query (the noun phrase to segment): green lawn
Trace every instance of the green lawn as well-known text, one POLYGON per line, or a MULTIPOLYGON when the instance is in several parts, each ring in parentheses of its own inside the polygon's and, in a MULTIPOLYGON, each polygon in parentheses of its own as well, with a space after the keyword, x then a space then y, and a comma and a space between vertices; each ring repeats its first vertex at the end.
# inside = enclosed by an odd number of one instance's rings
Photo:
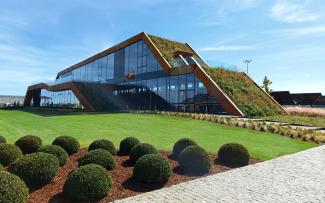
POLYGON ((0 110, 0 134, 6 137, 8 142, 12 143, 18 138, 27 134, 32 134, 40 136, 46 144, 50 144, 54 138, 60 135, 68 135, 75 136, 81 143, 85 147, 95 139, 106 138, 114 142, 117 146, 123 137, 134 136, 138 138, 143 142, 151 143, 161 150, 171 150, 173 145, 179 138, 188 137, 193 139, 199 144, 209 151, 215 153, 222 144, 229 142, 237 142, 246 146, 253 157, 265 160, 317 146, 316 144, 293 139, 272 134, 228 126, 196 120, 158 115, 132 114, 121 113, 117 114, 96 114, 78 113, 80 114, 47 113, 36 111, 32 112, 20 111, 8 111, 0 110))
POLYGON ((273 120, 273 121, 286 122, 292 124, 305 125, 309 126, 324 127, 325 129, 325 118, 321 117, 300 116, 283 115, 278 115, 280 116, 275 116, 265 117, 262 119, 273 120))

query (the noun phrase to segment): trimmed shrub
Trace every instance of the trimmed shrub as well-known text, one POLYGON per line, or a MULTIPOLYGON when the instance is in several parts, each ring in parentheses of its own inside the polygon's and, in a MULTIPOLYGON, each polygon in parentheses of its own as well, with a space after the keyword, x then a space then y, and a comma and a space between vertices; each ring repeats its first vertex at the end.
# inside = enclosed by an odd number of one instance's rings
POLYGON ((13 162, 17 159, 22 156, 22 152, 21 152, 20 148, 15 145, 11 144, 4 143, 0 144, 0 164, 6 166, 13 162))
POLYGON ((0 164, 0 171, 4 169, 4 168, 2 164, 0 164))
POLYGON ((272 126, 272 124, 268 126, 269 131, 273 133, 279 133, 279 131, 278 126, 273 124, 272 126))
POLYGON ((147 154, 157 154, 158 152, 154 146, 150 144, 144 143, 140 143, 136 145, 131 149, 129 157, 130 161, 134 163, 141 157, 147 154))
POLYGON ((196 145, 192 145, 187 147, 180 153, 179 158, 179 162, 180 166, 185 173, 193 175, 199 175, 203 174, 208 173, 211 167, 211 163, 207 152, 202 148, 196 145))
POLYGON ((235 143, 227 143, 229 144, 225 144, 219 149, 218 154, 218 159, 222 164, 238 167, 248 165, 250 156, 247 149, 242 145, 235 143))
POLYGON ((4 137, 0 135, 0 143, 6 143, 6 141, 5 137, 4 137))
POLYGON ((88 148, 88 152, 89 151, 97 149, 103 149, 108 151, 113 155, 117 154, 116 153, 116 149, 113 143, 110 141, 106 139, 99 139, 101 140, 96 140, 91 143, 88 148))
POLYGON ((41 152, 37 152, 31 154, 25 155, 20 158, 16 161, 9 165, 8 171, 18 176, 23 180, 24 180, 28 187, 32 188, 42 186, 46 184, 52 180, 56 175, 59 168, 59 162, 58 158, 54 155, 46 153, 41 152))
POLYGON ((96 149, 89 152, 78 160, 79 164, 79 166, 81 166, 89 164, 97 164, 102 166, 108 170, 114 169, 116 165, 114 158, 109 151, 102 149, 96 149))
POLYGON ((163 157, 158 154, 148 154, 139 158, 136 163, 133 171, 133 175, 136 180, 140 182, 149 183, 162 183, 167 181, 171 175, 172 170, 168 160, 164 157, 163 157))
POLYGON ((104 167, 94 164, 90 164, 88 165, 82 166, 71 173, 69 175, 64 185, 63 189, 63 193, 68 197, 72 199, 77 200, 84 201, 91 200, 103 197, 107 195, 111 188, 112 182, 111 178, 104 167))
POLYGON ((80 148, 80 144, 78 140, 76 138, 69 136, 60 136, 55 139, 52 144, 55 145, 62 147, 69 155, 76 153, 79 149, 80 148))
POLYGON ((183 150, 184 149, 189 146, 193 145, 197 145, 196 142, 188 138, 183 138, 179 140, 174 144, 173 148, 173 152, 172 152, 175 157, 178 158, 180 154, 183 150))
POLYGON ((68 155, 66 151, 61 147, 56 145, 48 145, 41 147, 38 151, 38 152, 42 152, 51 154, 55 155, 58 159, 61 166, 67 163, 68 159, 68 155))
POLYGON ((132 148, 133 147, 141 142, 136 138, 134 137, 128 137, 124 139, 120 142, 119 149, 120 153, 123 155, 129 155, 132 148))
POLYGON ((19 147, 21 150, 23 154, 28 154, 36 152, 42 145, 42 141, 40 137, 32 135, 26 135, 26 136, 19 138, 15 143, 15 145, 19 147))
POLYGON ((4 171, 0 171, 0 202, 3 203, 25 203, 27 202, 28 194, 28 189, 25 183, 17 176, 13 174, 4 171))

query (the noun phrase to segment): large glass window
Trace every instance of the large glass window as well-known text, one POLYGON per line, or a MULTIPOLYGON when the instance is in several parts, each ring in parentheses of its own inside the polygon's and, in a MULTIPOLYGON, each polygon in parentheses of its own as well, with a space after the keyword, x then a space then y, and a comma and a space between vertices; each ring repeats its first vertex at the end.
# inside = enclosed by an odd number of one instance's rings
POLYGON ((55 91, 50 91, 43 89, 41 91, 41 99, 40 106, 44 107, 48 107, 71 108, 82 108, 78 100, 74 94, 71 90, 60 91, 54 92, 55 91))
POLYGON ((107 56, 107 66, 106 79, 113 79, 114 75, 114 53, 107 56))
POLYGON ((165 77, 161 78, 159 78, 158 81, 158 95, 164 99, 165 100, 167 100, 167 89, 166 84, 167 78, 165 77))
POLYGON ((171 104, 178 103, 178 76, 171 76, 169 82, 169 95, 170 101, 169 101, 171 104))
POLYGON ((119 80, 123 79, 126 75, 130 73, 141 74, 149 72, 154 72, 162 69, 162 68, 144 42, 141 40, 137 42, 124 48, 117 51, 119 52, 117 61, 114 61, 116 52, 110 54, 94 61, 90 63, 84 65, 76 69, 71 72, 61 76, 57 82, 81 81, 94 82, 106 82, 111 79, 119 80), (120 72, 115 76, 119 78, 114 78, 114 73, 114 69, 119 70, 116 72, 120 72), (124 73, 123 78, 121 73, 125 72, 124 73))

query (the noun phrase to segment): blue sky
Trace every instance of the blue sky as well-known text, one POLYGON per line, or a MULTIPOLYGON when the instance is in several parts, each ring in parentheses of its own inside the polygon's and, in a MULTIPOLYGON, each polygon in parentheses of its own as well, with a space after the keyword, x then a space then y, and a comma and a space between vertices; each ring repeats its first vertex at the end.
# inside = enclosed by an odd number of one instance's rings
POLYGON ((273 81, 272 90, 288 90, 295 92, 325 92, 325 1, 321 0, 213 0, 190 0, 186 1, 168 0, 141 0, 133 1, 125 0, 121 1, 105 0, 71 0, 67 1, 53 0, 31 0, 27 1, 11 0, 2 0, 0 10, 0 94, 15 95, 24 95, 28 85, 39 82, 54 80, 57 72, 142 31, 191 44, 211 65, 222 64, 233 67, 239 70, 245 70, 245 65, 241 62, 247 58, 254 60, 250 66, 250 75, 260 84, 265 74, 273 81))

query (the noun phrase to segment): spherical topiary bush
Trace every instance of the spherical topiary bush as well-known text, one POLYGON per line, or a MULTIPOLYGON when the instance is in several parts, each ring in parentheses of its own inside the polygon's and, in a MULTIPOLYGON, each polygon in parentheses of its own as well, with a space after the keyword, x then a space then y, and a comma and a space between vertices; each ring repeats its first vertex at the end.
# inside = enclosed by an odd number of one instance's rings
POLYGON ((189 146, 194 145, 198 145, 192 140, 187 138, 183 138, 179 140, 174 144, 173 149, 173 156, 174 154, 175 158, 178 158, 180 153, 182 152, 182 150, 189 146))
POLYGON ((235 143, 227 143, 229 144, 225 144, 219 149, 218 154, 218 161, 226 165, 237 167, 248 165, 250 156, 247 149, 242 145, 235 143))
POLYGON ((20 158, 11 164, 9 166, 8 171, 19 176, 23 180, 24 180, 28 187, 32 187, 31 188, 45 185, 53 179, 57 173, 59 166, 59 162, 58 158, 54 155, 46 153, 41 152, 37 152, 31 154, 25 155, 20 158))
POLYGON ((113 155, 117 154, 116 153, 116 149, 113 143, 110 141, 106 139, 99 139, 101 140, 96 140, 91 143, 88 148, 88 152, 89 151, 97 149, 103 149, 108 151, 113 155))
POLYGON ((0 164, 6 166, 13 162, 17 159, 22 156, 22 152, 21 152, 20 148, 15 145, 11 144, 4 143, 0 144, 0 164))
POLYGON ((158 152, 154 146, 150 144, 142 143, 140 143, 136 145, 131 149, 129 156, 130 161, 134 163, 141 157, 147 154, 157 154, 158 152))
POLYGON ((82 166, 71 173, 69 175, 64 185, 63 189, 63 193, 68 197, 75 200, 85 201, 90 200, 97 199, 103 197, 107 195, 111 188, 112 182, 111 178, 104 167, 94 164, 90 164, 88 165, 82 166))
POLYGON ((179 162, 180 166, 185 173, 193 175, 200 175, 206 173, 208 173, 211 167, 211 162, 209 158, 208 153, 202 148, 196 145, 192 145, 187 147, 180 153, 179 158, 179 162))
POLYGON ((89 152, 78 160, 79 164, 79 166, 81 166, 89 164, 97 164, 102 166, 108 170, 114 169, 116 165, 114 158, 109 151, 102 149, 96 149, 89 152))
POLYGON ((129 155, 130 152, 132 148, 133 147, 141 142, 136 138, 134 137, 128 137, 124 139, 120 142, 120 146, 119 150, 122 155, 129 155))
POLYGON ((0 143, 6 143, 6 141, 5 137, 4 137, 0 135, 0 143))
POLYGON ((15 143, 15 145, 19 147, 21 150, 23 154, 28 154, 36 152, 42 145, 42 141, 40 137, 32 135, 29 135, 22 137, 18 139, 15 143))
POLYGON ((60 136, 55 139, 52 144, 55 145, 62 147, 69 155, 76 153, 79 149, 80 148, 80 144, 76 138, 69 136, 60 136))
POLYGON ((0 164, 0 171, 4 169, 4 168, 2 164, 0 164))
POLYGON ((22 180, 17 176, 13 174, 4 171, 0 171, 0 202, 3 203, 23 203, 27 202, 28 193, 28 189, 26 185, 23 180, 22 180))
POLYGON ((58 158, 60 165, 62 165, 66 164, 68 159, 68 155, 66 151, 61 147, 56 145, 47 145, 42 147, 37 151, 42 152, 52 154, 56 156, 58 158))
POLYGON ((158 154, 148 154, 139 158, 136 163, 133 171, 133 175, 136 180, 140 182, 149 183, 161 183, 165 182, 169 179, 172 170, 168 160, 158 154))

